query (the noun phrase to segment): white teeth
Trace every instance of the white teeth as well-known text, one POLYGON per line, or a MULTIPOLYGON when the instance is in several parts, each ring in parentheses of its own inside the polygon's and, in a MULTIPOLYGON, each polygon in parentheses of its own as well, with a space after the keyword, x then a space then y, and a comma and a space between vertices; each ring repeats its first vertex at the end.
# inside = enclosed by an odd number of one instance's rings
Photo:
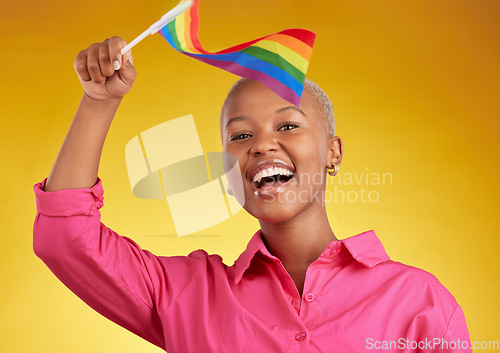
POLYGON ((293 174, 292 172, 284 168, 273 166, 271 166, 258 172, 253 178, 253 182, 258 183, 256 182, 260 182, 262 178, 271 176, 278 175, 288 176, 293 174))

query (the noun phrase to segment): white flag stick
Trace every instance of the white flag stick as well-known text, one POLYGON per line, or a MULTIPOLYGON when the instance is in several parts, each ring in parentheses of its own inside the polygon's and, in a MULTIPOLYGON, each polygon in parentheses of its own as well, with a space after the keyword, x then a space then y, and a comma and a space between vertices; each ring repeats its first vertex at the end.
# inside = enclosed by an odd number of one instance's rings
POLYGON ((128 51, 148 35, 153 35, 170 22, 176 17, 181 14, 188 9, 193 5, 193 0, 187 0, 180 3, 168 12, 158 21, 152 25, 145 31, 126 46, 120 51, 122 55, 128 51))

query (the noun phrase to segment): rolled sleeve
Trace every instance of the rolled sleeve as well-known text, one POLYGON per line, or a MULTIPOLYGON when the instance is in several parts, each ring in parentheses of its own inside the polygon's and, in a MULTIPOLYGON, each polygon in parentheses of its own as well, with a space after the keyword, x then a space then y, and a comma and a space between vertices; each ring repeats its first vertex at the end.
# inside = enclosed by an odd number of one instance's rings
POLYGON ((48 192, 44 191, 47 180, 47 178, 40 183, 35 184, 34 189, 36 200, 37 212, 45 216, 66 217, 78 215, 92 215, 103 206, 103 195, 104 193, 101 179, 98 178, 96 183, 92 188, 69 189, 61 190, 53 192, 48 192))

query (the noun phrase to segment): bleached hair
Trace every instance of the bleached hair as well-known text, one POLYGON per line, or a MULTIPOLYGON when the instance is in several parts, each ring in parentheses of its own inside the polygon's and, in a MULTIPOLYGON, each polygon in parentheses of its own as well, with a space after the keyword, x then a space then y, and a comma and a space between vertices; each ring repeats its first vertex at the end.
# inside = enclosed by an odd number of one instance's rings
MULTIPOLYGON (((332 104, 327 94, 316 83, 309 79, 305 77, 304 86, 304 91, 306 90, 312 94, 315 98, 318 104, 318 107, 325 121, 325 127, 331 137, 335 136, 336 127, 332 104)), ((228 98, 234 90, 235 90, 244 82, 248 80, 247 78, 241 78, 234 83, 229 90, 223 105, 224 108, 228 98)))
POLYGON ((336 127, 332 104, 328 96, 321 87, 311 80, 306 77, 304 84, 304 89, 308 91, 313 94, 319 105, 320 111, 325 119, 326 123, 326 126, 330 136, 335 136, 336 127))

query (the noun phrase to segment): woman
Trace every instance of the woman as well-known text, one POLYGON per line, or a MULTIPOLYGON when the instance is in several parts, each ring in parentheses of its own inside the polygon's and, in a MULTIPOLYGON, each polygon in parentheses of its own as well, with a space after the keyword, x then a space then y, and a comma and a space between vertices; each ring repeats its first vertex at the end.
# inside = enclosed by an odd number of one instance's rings
MULTIPOLYGON (((118 235, 100 222, 103 188, 97 174, 100 155, 109 126, 122 99, 131 88, 136 75, 130 54, 121 57, 120 50, 127 43, 116 37, 100 43, 96 43, 77 55, 75 66, 85 91, 79 108, 49 178, 35 186, 38 211, 34 231, 34 250, 61 281, 93 308, 110 319, 169 352, 356 352, 373 350, 446 352, 469 351, 470 343, 463 313, 453 297, 431 274, 390 260, 374 232, 370 231, 339 241, 330 227, 325 209, 324 194, 327 177, 336 175, 342 159, 342 140, 335 135, 331 104, 320 88, 308 80, 299 108, 291 105, 259 82, 241 79, 231 89, 222 108, 220 124, 224 151, 237 157, 244 186, 231 191, 249 213, 258 219, 261 226, 233 266, 223 265, 221 257, 198 249, 187 256, 161 257, 142 249, 130 239, 118 235)), ((231 189, 236 180, 229 180, 231 189)))

